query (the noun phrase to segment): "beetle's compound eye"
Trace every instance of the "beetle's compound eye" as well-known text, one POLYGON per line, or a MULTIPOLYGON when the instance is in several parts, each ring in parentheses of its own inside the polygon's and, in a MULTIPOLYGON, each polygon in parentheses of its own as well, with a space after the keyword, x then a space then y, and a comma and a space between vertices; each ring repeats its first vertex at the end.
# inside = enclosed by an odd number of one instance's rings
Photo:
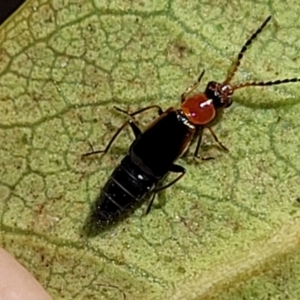
POLYGON ((214 105, 213 100, 208 98, 205 94, 197 94, 193 96, 192 96, 184 101, 181 106, 181 108, 184 113, 190 122, 195 125, 206 125, 212 121, 215 117, 216 115, 216 111, 214 105))

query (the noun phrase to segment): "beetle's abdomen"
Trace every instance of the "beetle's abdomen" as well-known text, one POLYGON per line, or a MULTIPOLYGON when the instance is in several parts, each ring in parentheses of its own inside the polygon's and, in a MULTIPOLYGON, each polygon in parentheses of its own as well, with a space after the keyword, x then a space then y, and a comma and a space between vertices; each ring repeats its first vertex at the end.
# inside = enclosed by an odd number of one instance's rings
POLYGON ((100 195, 96 202, 92 217, 97 226, 103 226, 117 221, 131 212, 145 200, 147 199, 147 195, 151 192, 157 183, 155 179, 146 174, 136 165, 132 162, 131 158, 128 154, 121 162, 121 163, 114 171, 111 175, 100 194, 100 195))

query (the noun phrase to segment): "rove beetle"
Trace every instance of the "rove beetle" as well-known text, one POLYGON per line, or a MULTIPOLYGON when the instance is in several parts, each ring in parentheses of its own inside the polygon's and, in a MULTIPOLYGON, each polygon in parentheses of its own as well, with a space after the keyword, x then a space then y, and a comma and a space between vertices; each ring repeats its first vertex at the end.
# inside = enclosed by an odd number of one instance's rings
POLYGON ((156 194, 172 185, 182 178, 186 171, 182 166, 175 164, 175 161, 185 153, 194 138, 198 135, 198 140, 194 154, 197 158, 204 128, 208 128, 216 142, 225 150, 228 150, 218 140, 211 127, 219 121, 224 109, 230 107, 232 103, 232 96, 235 90, 251 86, 267 86, 300 81, 300 78, 295 78, 262 82, 248 82, 235 85, 231 85, 230 83, 239 66, 244 53, 265 27, 272 17, 268 16, 262 24, 245 43, 238 54, 234 67, 222 83, 212 81, 208 83, 204 92, 189 96, 198 86, 204 74, 203 70, 197 81, 186 89, 181 96, 181 105, 178 109, 171 107, 165 111, 158 105, 149 106, 132 113, 127 112, 117 108, 116 109, 132 117, 118 129, 104 150, 94 151, 82 155, 87 156, 99 153, 107 153, 113 142, 125 127, 129 125, 134 133, 135 139, 131 145, 127 154, 113 172, 101 192, 96 202, 92 217, 98 227, 114 223, 131 212, 148 198, 147 196, 152 196, 146 212, 149 213, 156 194), (133 117, 149 109, 157 109, 159 116, 142 132, 134 121, 133 117), (178 173, 177 177, 168 184, 161 186, 163 180, 169 172, 178 173))

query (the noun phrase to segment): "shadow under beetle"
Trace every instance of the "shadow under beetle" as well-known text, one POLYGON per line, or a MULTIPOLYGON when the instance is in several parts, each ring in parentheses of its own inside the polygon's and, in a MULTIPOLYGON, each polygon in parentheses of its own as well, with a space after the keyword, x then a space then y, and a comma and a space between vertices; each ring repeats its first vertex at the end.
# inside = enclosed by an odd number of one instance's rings
POLYGON ((82 156, 87 156, 99 153, 107 153, 113 142, 125 127, 129 124, 136 138, 130 146, 128 153, 113 172, 102 190, 92 213, 92 218, 99 227, 114 223, 132 211, 152 195, 146 213, 149 213, 156 194, 172 185, 182 178, 186 171, 182 166, 175 164, 175 161, 185 153, 194 137, 199 136, 193 157, 199 157, 198 154, 204 128, 208 128, 216 142, 225 150, 228 150, 218 140, 211 127, 219 121, 224 109, 232 105, 232 96, 235 90, 251 86, 267 86, 300 81, 298 78, 294 78, 263 82, 249 82, 233 85, 229 84, 239 66, 244 53, 254 40, 265 27, 272 17, 268 16, 262 24, 245 43, 241 49, 232 70, 222 84, 212 81, 208 83, 204 92, 189 96, 198 86, 204 74, 203 70, 197 81, 186 89, 181 96, 181 105, 178 110, 172 107, 164 111, 157 105, 148 106, 132 113, 115 108, 128 115, 132 118, 125 122, 116 132, 104 150, 88 152, 82 156), (142 132, 138 127, 132 117, 151 109, 157 109, 159 116, 142 132), (168 184, 161 186, 162 181, 169 172, 178 173, 177 177, 168 184))

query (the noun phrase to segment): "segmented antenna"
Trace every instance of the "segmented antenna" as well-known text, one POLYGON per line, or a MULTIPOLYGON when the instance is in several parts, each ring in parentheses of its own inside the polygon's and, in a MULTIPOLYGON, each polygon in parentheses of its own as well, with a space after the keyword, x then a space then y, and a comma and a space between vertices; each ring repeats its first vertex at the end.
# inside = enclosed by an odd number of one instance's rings
POLYGON ((245 52, 251 44, 257 37, 262 31, 270 20, 271 20, 272 16, 268 16, 262 24, 252 35, 246 42, 241 49, 239 53, 236 61, 234 66, 232 70, 228 75, 224 82, 223 81, 223 85, 225 85, 229 83, 235 74, 238 69, 239 66, 245 52))
POLYGON ((200 83, 202 78, 203 77, 205 73, 205 69, 204 69, 199 76, 197 80, 198 83, 200 83))
POLYGON ((234 90, 246 87, 253 86, 266 86, 277 85, 285 83, 296 82, 300 82, 300 78, 292 78, 288 79, 281 79, 273 81, 262 82, 258 82, 252 81, 254 82, 248 82, 240 84, 238 84, 234 86, 232 86, 233 91, 234 90))

